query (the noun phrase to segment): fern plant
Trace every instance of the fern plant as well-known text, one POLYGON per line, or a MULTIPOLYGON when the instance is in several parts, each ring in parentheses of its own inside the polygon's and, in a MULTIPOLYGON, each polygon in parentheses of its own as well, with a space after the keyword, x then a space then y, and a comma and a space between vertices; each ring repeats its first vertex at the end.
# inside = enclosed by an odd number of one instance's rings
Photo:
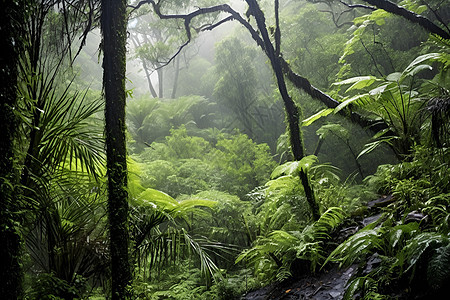
POLYGON ((348 266, 355 263, 360 265, 359 275, 350 282, 344 299, 351 299, 357 293, 361 294, 368 299, 370 293, 377 293, 393 283, 405 278, 411 281, 422 276, 415 271, 418 267, 426 269, 428 285, 435 289, 443 287, 450 279, 448 269, 450 255, 449 250, 449 235, 433 232, 422 232, 417 222, 397 225, 391 227, 389 219, 380 225, 376 223, 370 224, 338 246, 329 256, 324 264, 330 261, 339 262, 341 266, 348 266), (380 263, 372 269, 367 267, 366 263, 373 254, 381 259, 380 263))
POLYGON ((261 280, 271 280, 275 278, 281 280, 291 276, 291 265, 293 261, 298 259, 309 262, 312 273, 325 258, 324 255, 323 246, 324 242, 329 238, 329 233, 342 222, 345 214, 341 208, 335 207, 329 209, 323 214, 319 220, 305 227, 302 230, 294 231, 274 230, 265 237, 260 237, 252 248, 244 251, 236 258, 236 263, 243 261, 253 264, 257 276, 263 274, 261 280))

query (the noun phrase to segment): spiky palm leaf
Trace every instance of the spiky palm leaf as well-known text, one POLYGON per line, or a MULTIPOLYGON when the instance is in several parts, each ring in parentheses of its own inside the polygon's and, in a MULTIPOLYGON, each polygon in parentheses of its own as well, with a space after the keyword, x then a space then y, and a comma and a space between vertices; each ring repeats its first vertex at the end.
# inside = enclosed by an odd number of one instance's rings
POLYGON ((162 192, 152 189, 147 189, 139 195, 133 200, 132 227, 132 238, 134 241, 134 252, 139 268, 150 275, 153 272, 159 272, 162 267, 174 264, 182 258, 189 257, 189 253, 195 253, 200 264, 200 268, 203 275, 208 281, 212 278, 216 281, 220 276, 219 270, 212 260, 207 251, 209 248, 211 252, 215 249, 226 249, 226 246, 201 239, 191 237, 187 232, 185 228, 189 224, 192 214, 204 214, 205 212, 200 208, 211 207, 215 205, 214 201, 202 199, 189 199, 179 202, 168 195, 162 192))

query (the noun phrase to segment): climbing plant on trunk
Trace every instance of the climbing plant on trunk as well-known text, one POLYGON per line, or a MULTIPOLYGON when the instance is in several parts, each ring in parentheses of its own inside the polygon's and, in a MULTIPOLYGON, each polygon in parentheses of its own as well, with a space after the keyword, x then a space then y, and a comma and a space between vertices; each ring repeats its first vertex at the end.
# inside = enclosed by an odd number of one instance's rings
POLYGON ((102 0, 102 6, 101 27, 103 35, 103 49, 104 53, 103 66, 104 71, 103 80, 105 103, 105 125, 107 160, 108 192, 108 208, 112 283, 112 299, 125 299, 129 297, 127 287, 130 283, 132 276, 129 261, 128 246, 129 242, 128 225, 128 207, 126 150, 125 129, 125 106, 126 98, 125 85, 127 24, 126 5, 126 0, 102 0))

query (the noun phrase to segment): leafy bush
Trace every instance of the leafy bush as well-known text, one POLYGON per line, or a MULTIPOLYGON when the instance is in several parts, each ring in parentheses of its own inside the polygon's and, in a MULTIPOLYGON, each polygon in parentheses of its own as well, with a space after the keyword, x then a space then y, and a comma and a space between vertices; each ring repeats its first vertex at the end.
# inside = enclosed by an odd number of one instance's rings
POLYGON ((202 115, 197 111, 207 109, 208 105, 200 105, 206 101, 203 97, 197 96, 187 96, 176 99, 158 99, 143 97, 130 100, 127 104, 127 126, 134 142, 133 149, 138 153, 142 152, 150 144, 156 141, 161 141, 170 134, 170 130, 174 128, 178 128, 183 125, 195 123, 196 116, 202 115))
POLYGON ((43 273, 34 278, 33 287, 32 291, 28 293, 29 299, 44 300, 59 300, 66 299, 64 300, 75 299, 84 299, 87 295, 87 279, 77 274, 71 283, 70 283, 63 279, 59 278, 52 273, 43 273))
POLYGON ((275 230, 265 236, 260 237, 252 248, 244 251, 237 257, 236 262, 245 261, 254 265, 254 269, 259 279, 265 282, 275 279, 282 280, 292 275, 296 270, 292 270, 292 263, 296 260, 308 261, 312 272, 316 271, 316 267, 325 260, 323 249, 323 244, 329 237, 329 232, 341 223, 344 217, 344 213, 342 209, 334 207, 328 210, 321 216, 319 220, 309 225, 298 231, 293 231, 275 230))
POLYGON ((209 157, 217 170, 222 174, 221 183, 221 189, 230 193, 242 196, 247 193, 255 187, 266 181, 276 164, 271 157, 269 147, 265 144, 257 144, 243 134, 238 133, 227 138, 223 138, 218 141, 215 149, 211 152, 209 157))
POLYGON ((139 155, 132 156, 141 164, 142 174, 142 183, 145 187, 149 187, 161 190, 176 197, 182 194, 194 194, 204 190, 218 190, 242 196, 267 180, 271 171, 276 164, 270 155, 269 147, 265 144, 256 144, 245 135, 238 133, 234 135, 219 135, 215 148, 211 143, 200 137, 188 135, 186 127, 182 126, 180 128, 171 130, 171 135, 166 137, 165 143, 154 143, 139 155))

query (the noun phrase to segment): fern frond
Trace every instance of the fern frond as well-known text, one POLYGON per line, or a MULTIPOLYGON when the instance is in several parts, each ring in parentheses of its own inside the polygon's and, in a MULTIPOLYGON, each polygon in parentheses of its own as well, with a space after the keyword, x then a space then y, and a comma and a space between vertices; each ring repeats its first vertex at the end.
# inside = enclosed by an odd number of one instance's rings
POLYGON ((404 273, 406 273, 412 268, 413 268, 425 252, 431 248, 432 249, 437 247, 445 242, 448 243, 448 239, 442 235, 438 233, 431 233, 427 232, 419 234, 409 241, 400 254, 405 260, 407 267, 404 273))
POLYGON ((429 285, 434 289, 438 289, 444 287, 445 283, 450 282, 450 244, 447 244, 446 246, 438 248, 434 251, 434 255, 433 255, 428 264, 427 273, 427 277, 429 285))
POLYGON ((330 231, 340 224, 343 220, 345 216, 345 213, 343 209, 339 207, 331 207, 326 211, 324 212, 320 218, 314 225, 315 230, 316 234, 317 234, 321 235, 330 231))
POLYGON ((325 264, 330 261, 340 261, 340 266, 348 266, 365 258, 368 254, 372 253, 376 250, 382 250, 382 244, 379 231, 375 229, 363 229, 355 234, 349 238, 344 242, 337 247, 329 256, 324 263, 325 264))

